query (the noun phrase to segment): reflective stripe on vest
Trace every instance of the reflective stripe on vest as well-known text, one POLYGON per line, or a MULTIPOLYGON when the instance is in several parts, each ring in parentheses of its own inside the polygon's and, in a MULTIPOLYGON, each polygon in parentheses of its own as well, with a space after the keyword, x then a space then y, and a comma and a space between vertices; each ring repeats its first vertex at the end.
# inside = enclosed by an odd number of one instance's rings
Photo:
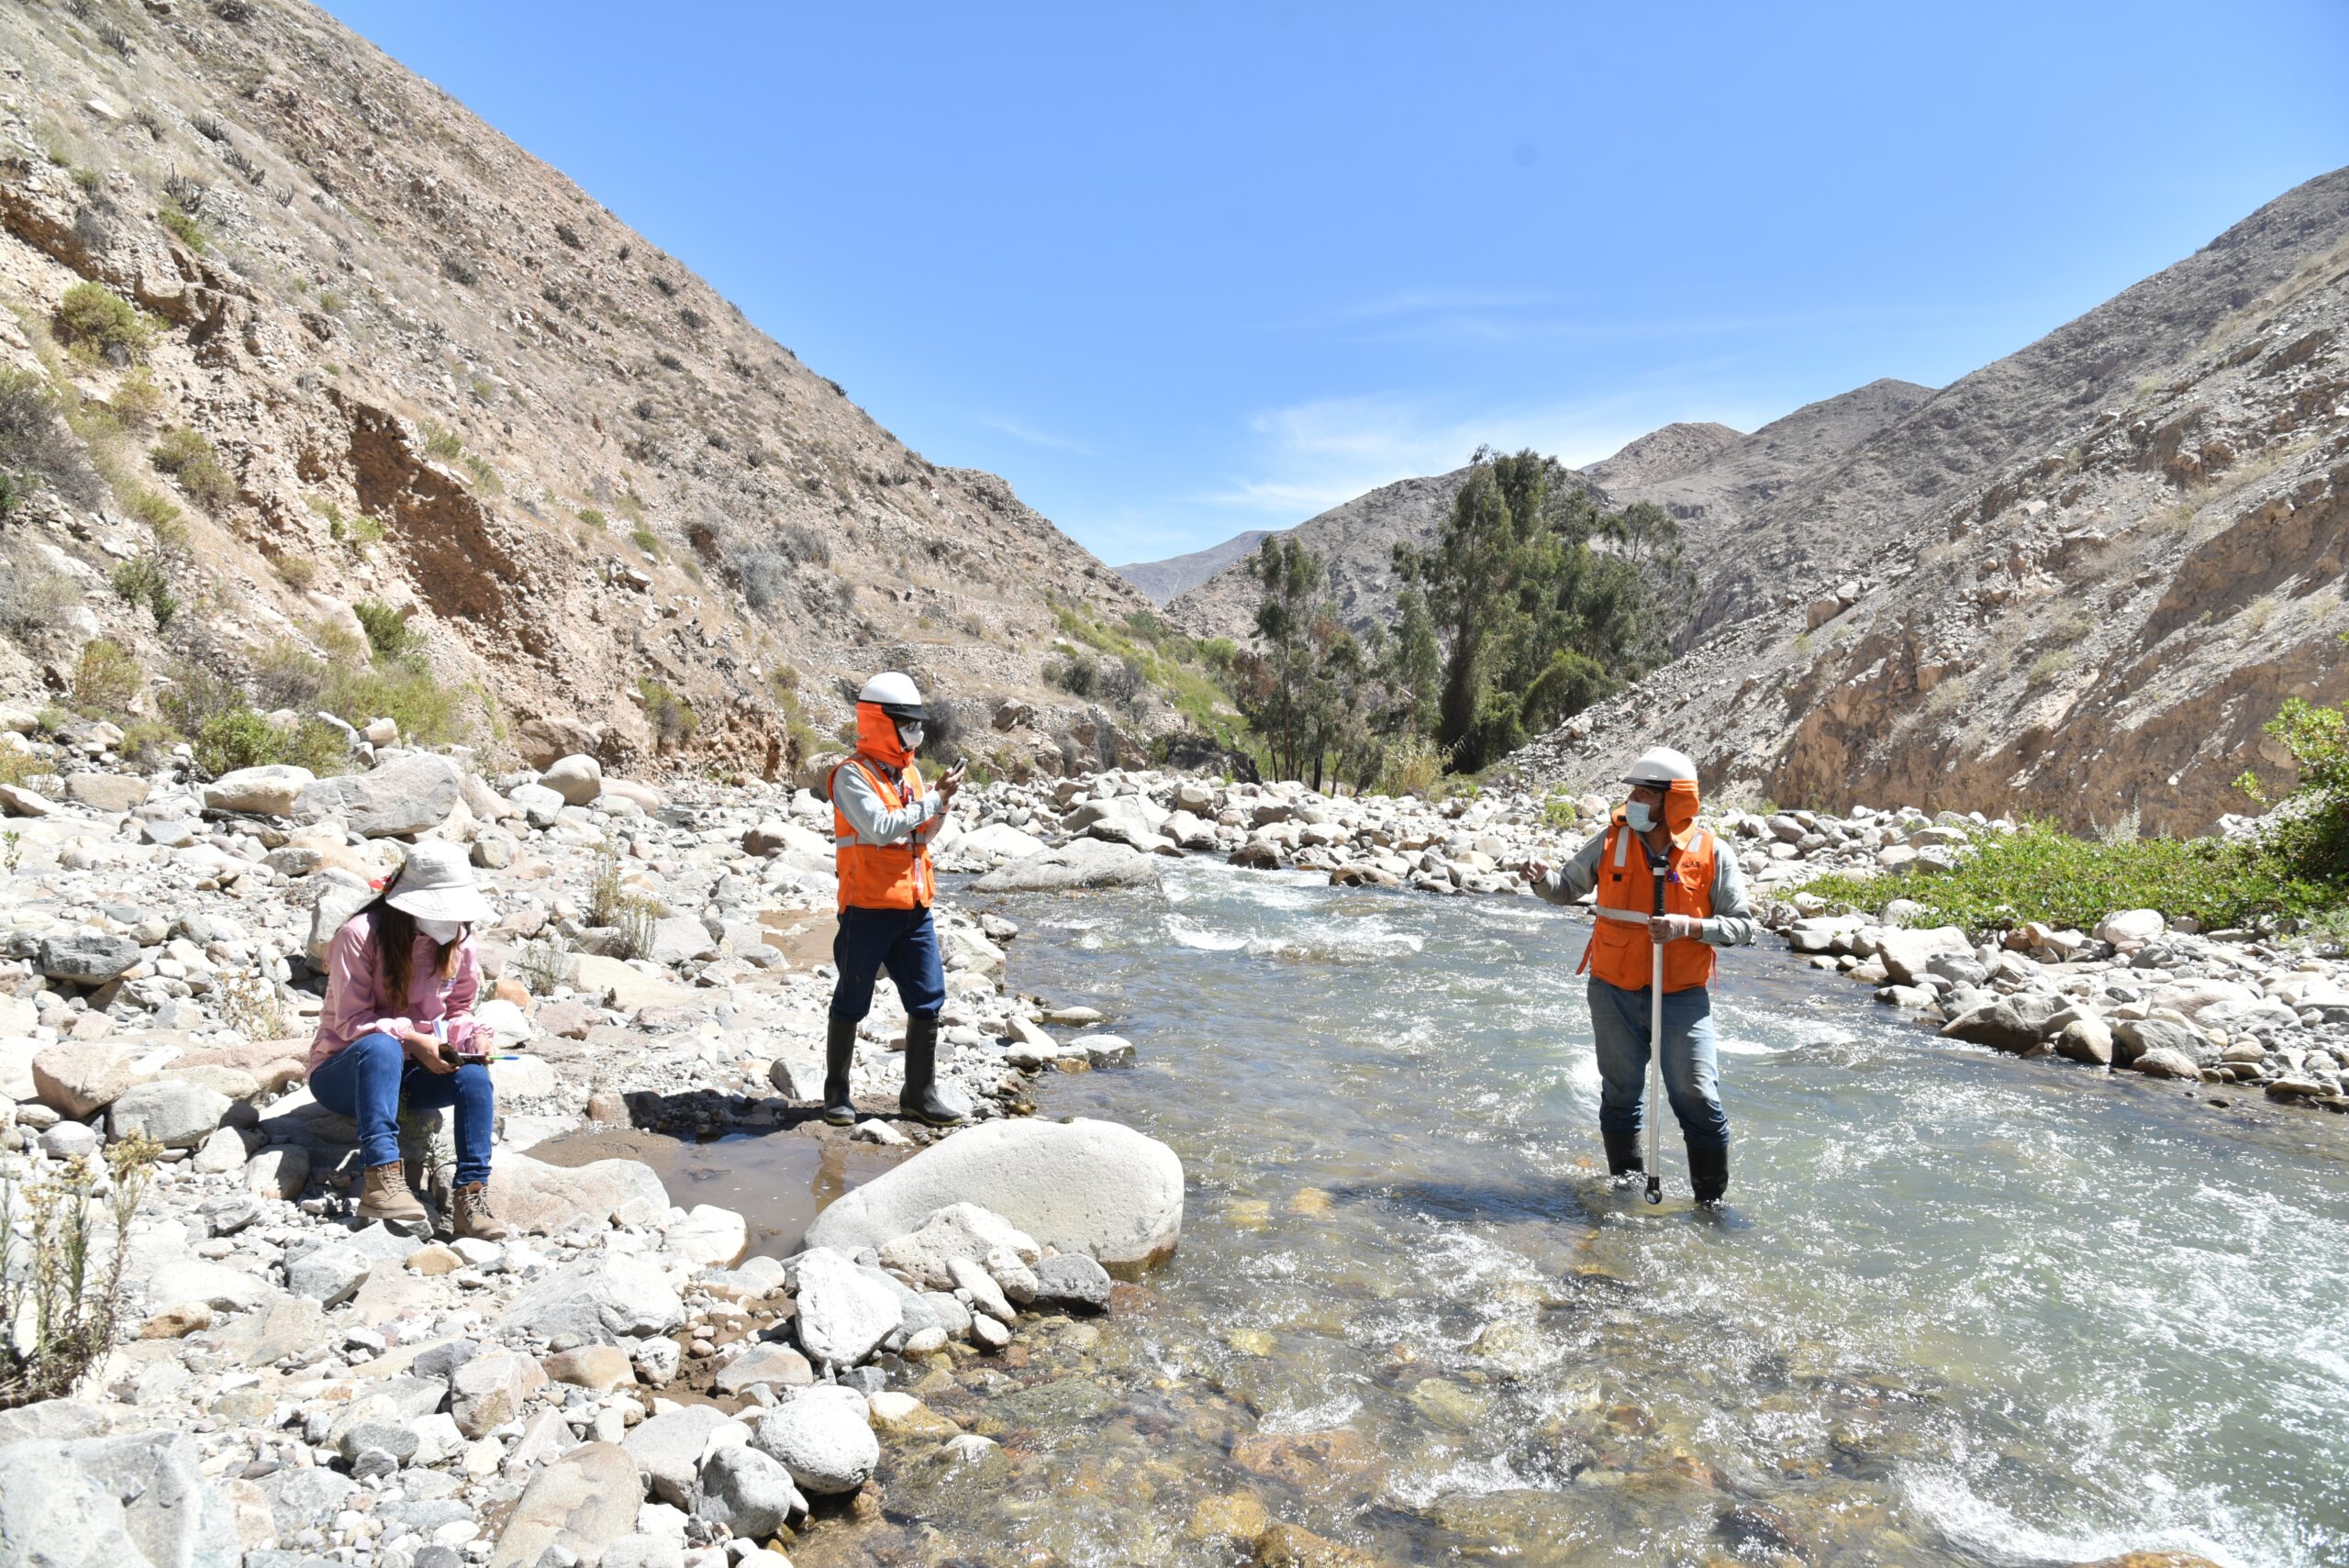
MULTIPOLYGON (((1653 913, 1653 883, 1644 848, 1633 854, 1631 829, 1618 821, 1608 829, 1614 841, 1603 851, 1597 870, 1597 918, 1580 968, 1623 989, 1640 990, 1652 984, 1654 945, 1646 929, 1653 913)), ((1717 844, 1709 831, 1700 829, 1687 847, 1670 849, 1665 912, 1700 918, 1710 917, 1717 844)), ((1709 984, 1715 966, 1714 949, 1699 940, 1683 938, 1663 943, 1664 989, 1667 994, 1709 984)))
MULTIPOLYGON (((929 906, 934 900, 935 885, 930 846, 918 828, 898 843, 878 844, 863 841, 834 800, 836 869, 839 876, 839 908, 910 909, 929 906)), ((925 798, 926 791, 918 773, 909 766, 902 773, 907 788, 902 792, 865 759, 852 756, 835 767, 827 789, 836 796, 839 768, 854 765, 870 784, 886 811, 896 811, 925 798)))

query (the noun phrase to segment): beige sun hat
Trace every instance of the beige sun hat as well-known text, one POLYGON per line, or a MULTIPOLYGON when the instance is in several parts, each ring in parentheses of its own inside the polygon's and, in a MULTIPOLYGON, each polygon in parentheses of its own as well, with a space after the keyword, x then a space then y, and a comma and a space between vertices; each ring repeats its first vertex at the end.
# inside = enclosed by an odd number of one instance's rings
POLYGON ((495 912, 473 883, 466 851, 459 846, 439 840, 426 840, 412 846, 406 862, 384 895, 386 903, 417 918, 477 923, 495 919, 495 912))

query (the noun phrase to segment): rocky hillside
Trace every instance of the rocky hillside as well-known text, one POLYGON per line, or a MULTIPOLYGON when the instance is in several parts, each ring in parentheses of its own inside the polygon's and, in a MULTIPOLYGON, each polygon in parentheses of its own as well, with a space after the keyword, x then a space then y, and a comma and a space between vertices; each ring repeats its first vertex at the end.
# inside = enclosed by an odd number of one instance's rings
POLYGON ((1041 684, 1060 604, 1101 619, 1145 607, 1143 597, 1026 506, 996 476, 931 464, 585 193, 317 9, 285 0, 167 5, 91 0, 0 11, 0 362, 59 396, 85 455, 48 450, 49 489, 15 498, 0 535, 15 592, 0 644, 0 695, 46 702, 62 695, 83 646, 100 634, 128 648, 149 675, 181 667, 246 676, 289 650, 340 659, 357 638, 353 605, 395 606, 442 683, 467 689, 477 737, 538 754, 587 748, 619 762, 661 751, 774 772, 794 750, 776 691, 795 679, 808 723, 827 730, 845 716, 840 683, 895 663, 974 706, 988 746, 1057 769, 1064 733, 1086 717, 1041 684), (106 587, 121 562, 157 566, 180 613, 164 624, 106 587), (89 283, 138 307, 128 327, 77 318, 67 293, 89 283), (1002 696, 1030 701, 1034 725, 987 734, 984 717, 1002 696))
POLYGON ((1831 398, 1805 406, 1748 435, 1723 441, 1665 440, 1675 431, 1725 431, 1727 427, 1671 426, 1634 442, 1614 457, 1583 471, 1621 502, 1647 500, 1663 506, 1681 521, 1701 584, 1709 584, 1744 557, 1753 537, 1779 529, 1778 497, 1793 490, 1804 476, 1832 466, 1932 395, 1932 388, 1885 378, 1831 398))
POLYGON ((1162 606, 1240 558, 1253 552, 1268 530, 1245 531, 1208 549, 1155 562, 1127 563, 1113 570, 1154 604, 1162 606))
POLYGON ((2260 728, 2288 695, 2332 703, 2349 697, 2343 584, 2349 542, 2349 170, 2293 189, 2191 256, 2017 353, 1962 379, 1778 494, 1712 587, 1702 643, 1635 692, 1599 706, 1519 756, 1529 771, 1572 784, 1596 784, 1642 746, 1661 740, 1690 750, 1726 789, 1824 810, 1889 800, 2013 815, 2043 814, 2078 829, 2125 825, 2191 834, 2250 806, 2230 784, 2247 766, 2288 784, 2287 759, 2260 728))
POLYGON ((1658 484, 1699 468, 1744 438, 1742 433, 1724 424, 1674 422, 1634 439, 1609 459, 1586 466, 1581 472, 1595 483, 1610 490, 1658 484))

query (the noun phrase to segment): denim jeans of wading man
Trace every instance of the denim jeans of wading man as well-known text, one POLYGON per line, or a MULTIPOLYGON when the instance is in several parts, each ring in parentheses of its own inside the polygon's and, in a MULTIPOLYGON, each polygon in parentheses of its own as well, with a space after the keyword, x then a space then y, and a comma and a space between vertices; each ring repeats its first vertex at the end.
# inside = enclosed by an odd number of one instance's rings
MULTIPOLYGON (((1690 1149, 1727 1147, 1728 1123, 1720 1097, 1716 1044, 1708 987, 1697 986, 1664 995, 1662 1068, 1668 1098, 1690 1149)), ((1632 1135, 1643 1130, 1642 1102, 1649 1065, 1651 999, 1648 988, 1625 989, 1593 976, 1586 984, 1601 1082, 1600 1126, 1605 1133, 1632 1135)))
POLYGON ((410 1111, 455 1106, 456 1184, 461 1186, 488 1181, 494 1123, 494 1095, 487 1064, 468 1062, 449 1073, 436 1073, 410 1061, 397 1040, 378 1031, 362 1036, 323 1062, 308 1078, 315 1099, 330 1112, 353 1118, 357 1121, 363 1165, 370 1168, 401 1160, 397 1119, 404 1102, 410 1111))

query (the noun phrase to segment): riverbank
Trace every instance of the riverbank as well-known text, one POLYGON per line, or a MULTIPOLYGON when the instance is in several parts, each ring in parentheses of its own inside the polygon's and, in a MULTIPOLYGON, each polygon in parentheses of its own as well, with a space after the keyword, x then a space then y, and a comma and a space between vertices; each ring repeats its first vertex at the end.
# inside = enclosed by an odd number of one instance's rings
MULTIPOLYGON (((892 1118, 903 1017, 885 987, 861 1040, 854 1083, 866 1117, 847 1135, 815 1124, 831 896, 828 809, 803 792, 604 781, 581 759, 490 784, 426 757, 392 757, 320 802, 299 777, 136 779, 74 758, 39 817, 19 819, 0 903, 16 995, 0 997, 10 1174, 32 1182, 136 1126, 171 1144, 124 1257, 138 1330, 72 1401, 0 1416, 0 1435, 47 1443, 24 1473, 66 1485, 62 1440, 161 1429, 134 1469, 197 1476, 251 1568, 289 1568, 305 1554, 422 1568, 441 1550, 501 1568, 561 1538, 616 1562, 717 1564, 794 1524, 851 1523, 884 1509, 879 1455, 824 1471, 764 1416, 798 1407, 843 1452, 869 1428, 951 1492, 1000 1473, 971 1391, 1086 1375, 1102 1340, 1087 1312, 1151 1307, 1149 1285, 1114 1287, 1080 1266, 1090 1256, 1133 1273, 1174 1242, 1183 1180, 1113 1233, 1086 1233, 1037 1191, 1038 1152, 976 1152, 997 1132, 1045 1140, 1058 1124, 1024 1118, 1041 1083, 1147 1061, 1154 1045, 1101 1032, 1107 1006, 1052 1005, 1007 984, 1019 927, 972 901, 1154 884, 1186 850, 1330 885, 1501 896, 1520 892, 1511 865, 1568 853, 1604 813, 1599 800, 1329 801, 1304 791, 1127 774, 968 792, 941 860, 976 891, 941 903, 950 990, 941 1069, 976 1103, 977 1131, 943 1136, 892 1118), (505 1246, 419 1244, 343 1218, 351 1130, 299 1087, 317 948, 397 858, 404 832, 467 842, 502 916, 484 943, 502 1116, 492 1197, 526 1236, 505 1246), (590 1159, 600 1129, 627 1137, 785 1140, 815 1147, 814 1200, 971 1149, 965 1176, 826 1250, 816 1271, 744 1253, 796 1241, 734 1206, 685 1203, 640 1159, 590 1159), (977 1196, 982 1212, 956 1219, 961 1270, 935 1247, 900 1247, 952 1199, 977 1196), (626 1462, 640 1501, 584 1516, 566 1496, 612 1490, 626 1462)), ((1955 828, 1906 813, 1849 825, 1728 815, 1720 823, 1765 893, 1840 855, 1940 849, 1955 828)), ((1345 962, 1416 953, 1408 929, 1354 925, 1343 944, 1307 931, 1243 939, 1287 962, 1345 962)), ((1858 972, 1903 940, 1842 922, 1809 957, 1858 972)), ((2168 1001, 2111 998, 2120 973, 2084 947, 2078 963, 2114 1012, 2168 1001)), ((2014 1007, 2032 973, 1985 965, 1980 985, 2014 1007)), ((1933 1006, 1965 999, 1954 951, 1927 988, 1933 1006)), ((446 1123, 417 1130, 421 1162, 446 1169, 446 1123)), ((1228 939, 1173 926, 1176 944, 1228 939)))

